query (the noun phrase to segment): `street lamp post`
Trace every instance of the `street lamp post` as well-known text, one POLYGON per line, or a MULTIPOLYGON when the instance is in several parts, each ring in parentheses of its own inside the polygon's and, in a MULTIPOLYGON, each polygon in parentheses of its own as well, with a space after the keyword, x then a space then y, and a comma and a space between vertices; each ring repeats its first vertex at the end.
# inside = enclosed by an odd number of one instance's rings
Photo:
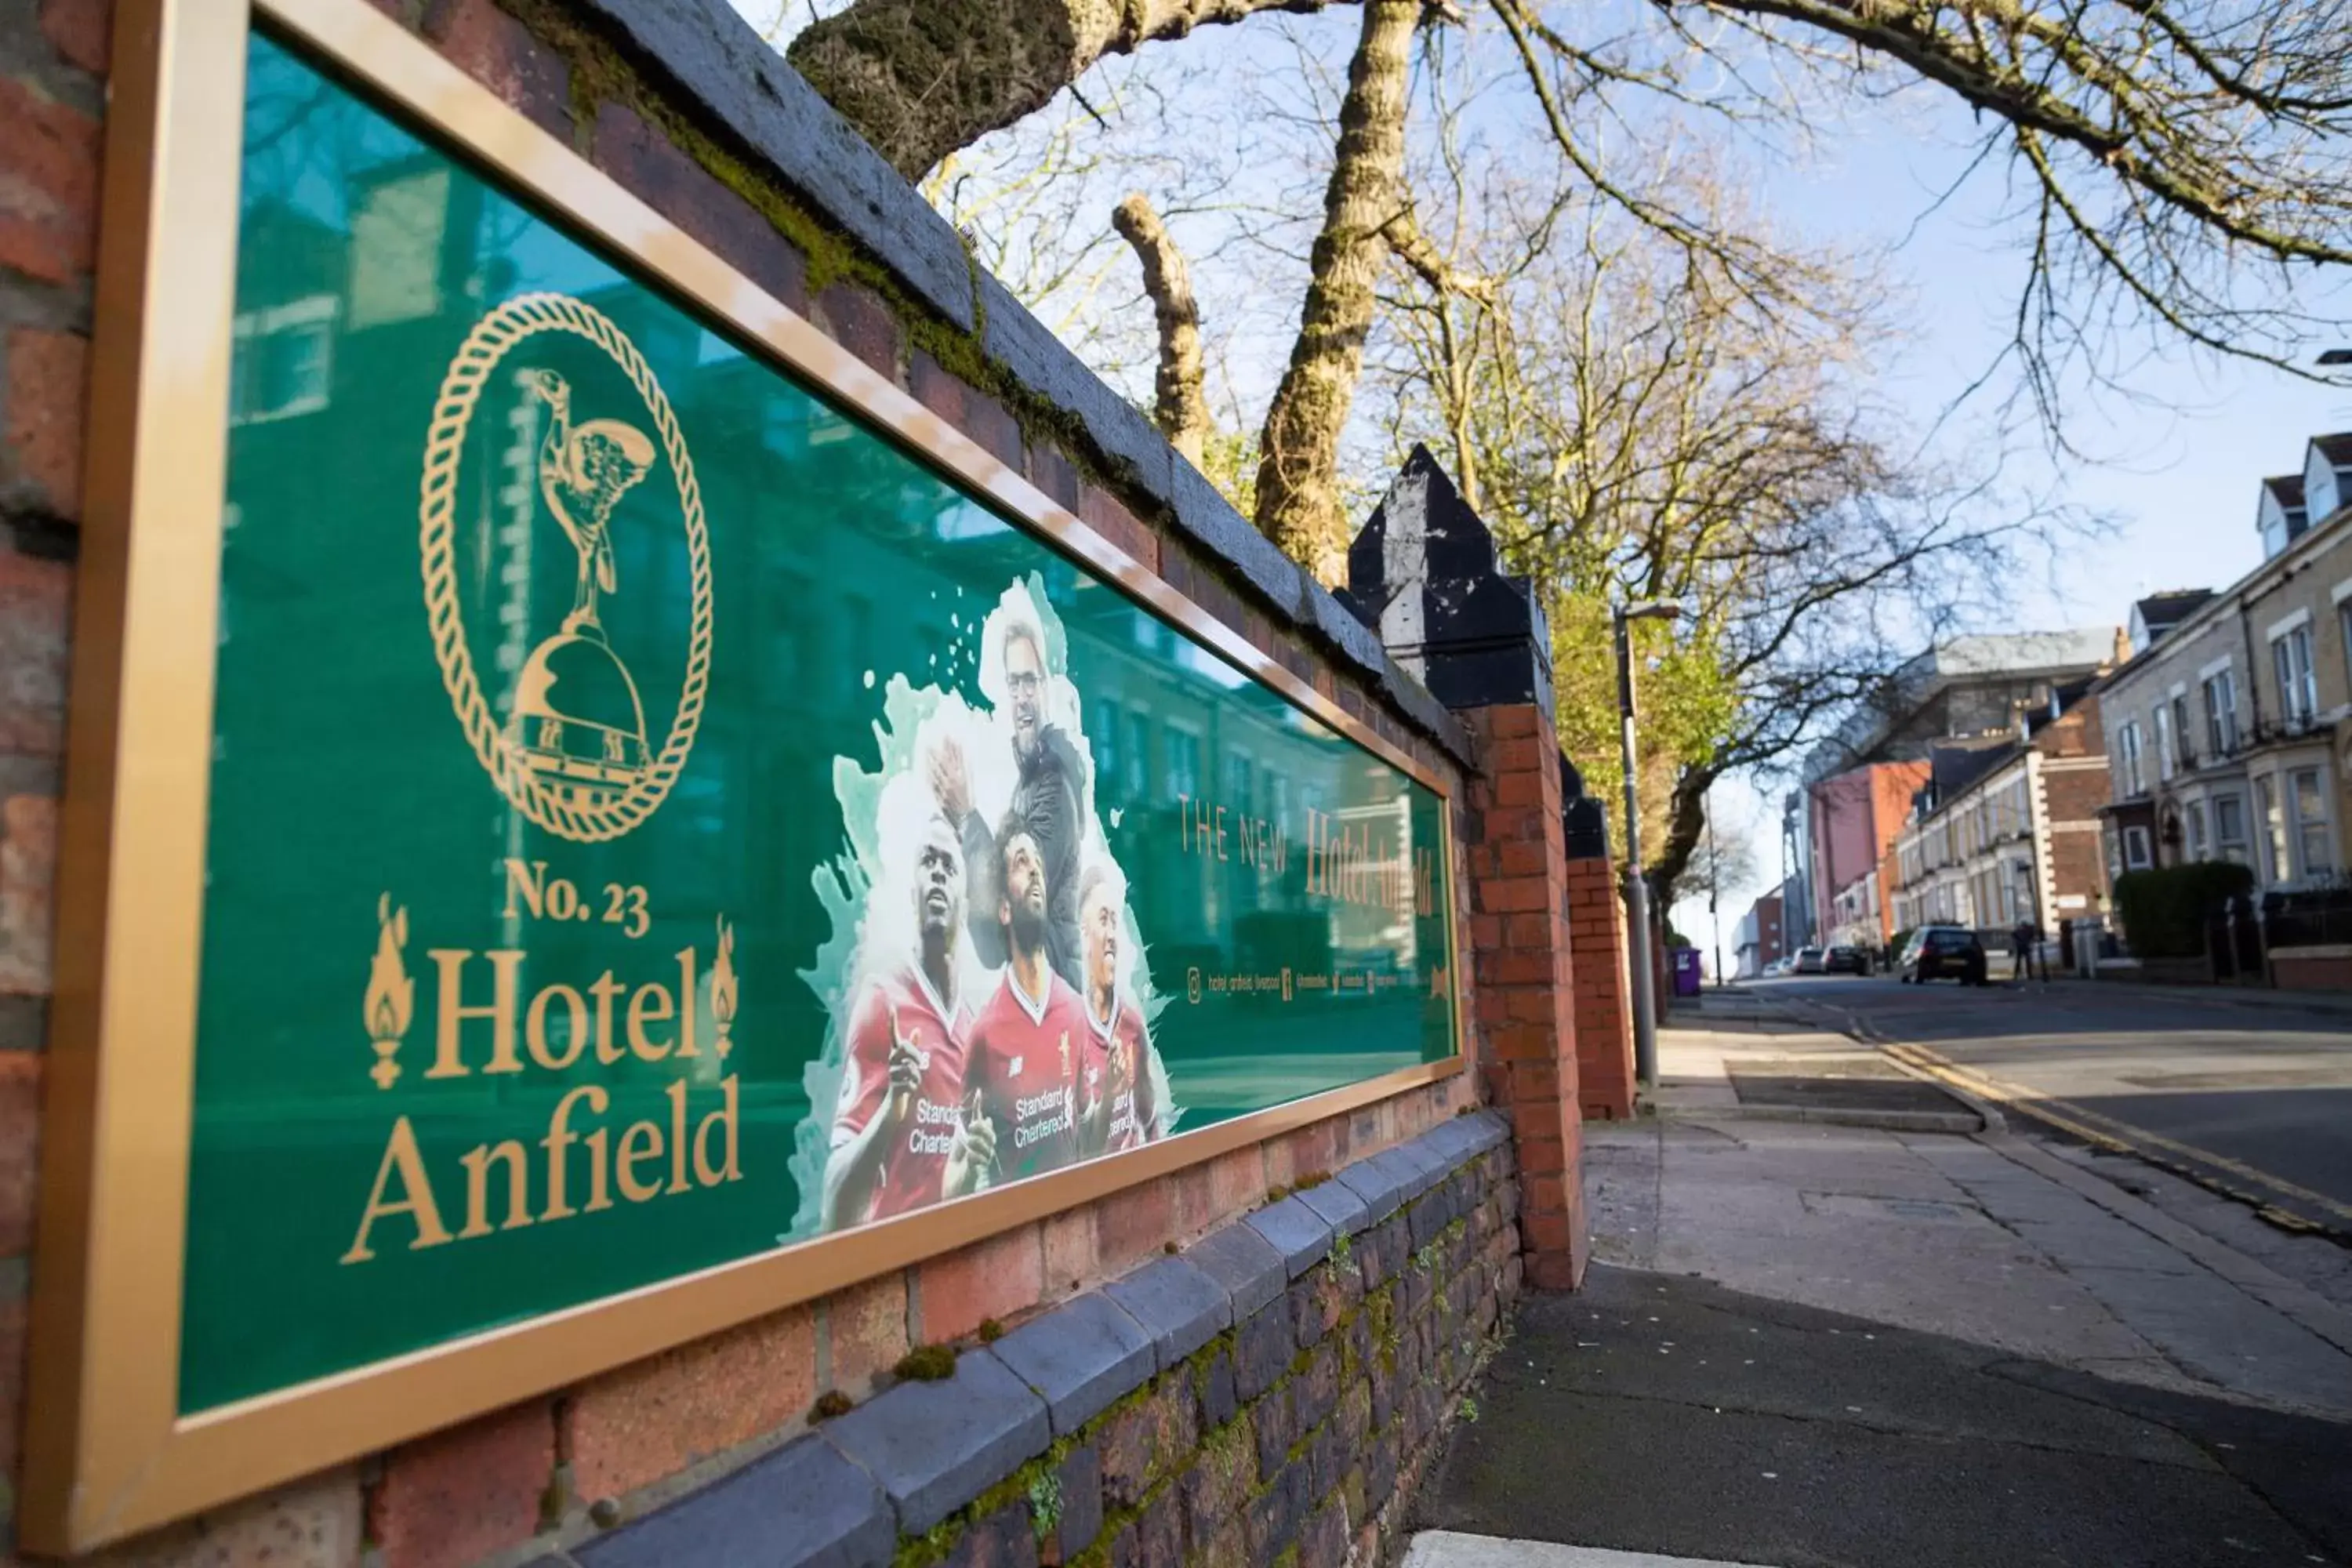
POLYGON ((1671 620, 1681 615, 1681 606, 1667 601, 1645 601, 1612 609, 1613 643, 1617 665, 1624 795, 1630 939, 1629 957, 1633 994, 1636 1079, 1643 1088, 1654 1093, 1657 1080, 1654 978, 1652 965, 1648 889, 1642 870, 1635 741, 1634 675, 1628 628, 1631 621, 1651 619, 1671 620))
POLYGON ((1719 912, 1719 855, 1717 847, 1710 785, 1703 804, 1706 820, 1709 869, 1708 910, 1712 932, 1717 987, 1720 990, 1726 984, 1719 912))

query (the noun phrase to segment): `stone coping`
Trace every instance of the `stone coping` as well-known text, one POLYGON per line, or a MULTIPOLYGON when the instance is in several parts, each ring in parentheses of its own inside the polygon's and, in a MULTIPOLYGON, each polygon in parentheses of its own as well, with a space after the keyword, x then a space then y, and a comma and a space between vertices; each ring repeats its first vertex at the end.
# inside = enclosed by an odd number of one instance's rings
POLYGON ((839 1568, 890 1563, 899 1538, 930 1531, 1098 1415, 1244 1321, 1286 1317, 1262 1313, 1346 1237, 1404 1208, 1418 1248, 1460 1216, 1457 1183, 1429 1203, 1417 1202, 1510 1138, 1506 1121, 1491 1110, 1460 1116, 1341 1170, 1327 1181, 1228 1224, 1185 1249, 1054 1307, 989 1346, 963 1349, 949 1379, 903 1382, 726 1478, 571 1550, 582 1568, 648 1568, 684 1562, 839 1568))

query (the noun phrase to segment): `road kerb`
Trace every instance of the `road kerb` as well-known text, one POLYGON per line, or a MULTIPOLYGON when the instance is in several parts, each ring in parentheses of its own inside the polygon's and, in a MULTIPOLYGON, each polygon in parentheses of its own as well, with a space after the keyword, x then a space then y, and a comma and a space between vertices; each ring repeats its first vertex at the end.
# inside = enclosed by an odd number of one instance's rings
POLYGON ((1866 1110, 1837 1108, 1743 1104, 1729 1106, 1663 1107, 1658 1113, 1663 1120, 1696 1123, 1733 1121, 1807 1123, 1915 1133, 1939 1133, 1970 1136, 2001 1126, 1997 1111, 1988 1122, 1984 1112, 1976 1109, 1950 1111, 1866 1110))
POLYGON ((1898 1042, 1880 1046, 1894 1060, 1909 1062, 1951 1086, 1993 1096, 2005 1105, 2098 1147, 2129 1154, 2180 1174, 2256 1208, 2258 1212, 2281 1198, 2315 1207, 2329 1216, 2327 1231, 2352 1237, 2352 1206, 2226 1156, 2174 1140, 2069 1101, 1994 1078, 1979 1069, 1960 1065, 1919 1044, 1898 1042), (2247 1191, 2210 1173, 2216 1171, 2262 1191, 2247 1191))
POLYGON ((1877 1047, 1897 1068, 1912 1078, 1932 1083, 1967 1107, 1982 1126, 1964 1129, 1969 1132, 2004 1136, 2008 1131, 2007 1120, 1993 1100, 1983 1096, 1937 1073, 1904 1059, 1888 1047, 1895 1044, 1850 1010, 1827 1003, 1807 1001, 1832 1016, 1832 1025, 1855 1040, 1877 1047))
POLYGON ((2352 1355, 2352 1311, 2129 1193, 2020 1137, 1977 1139, 2011 1163, 2065 1187, 2110 1214, 2141 1230, 2348 1355, 2352 1355))

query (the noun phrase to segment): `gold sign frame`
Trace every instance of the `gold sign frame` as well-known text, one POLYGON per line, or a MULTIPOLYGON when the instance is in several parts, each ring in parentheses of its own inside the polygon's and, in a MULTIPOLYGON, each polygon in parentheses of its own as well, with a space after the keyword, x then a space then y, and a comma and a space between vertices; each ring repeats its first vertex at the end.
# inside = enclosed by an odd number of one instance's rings
POLYGON ((1468 1017, 1458 960, 1458 904, 1446 912, 1448 973, 1455 977, 1456 1054, 1091 1163, 842 1235, 803 1242, 190 1416, 176 1409, 247 40, 257 12, 275 33, 452 142, 515 188, 1445 802, 1448 889, 1455 889, 1452 791, 1446 781, 1171 588, 1068 510, 363 0, 125 0, 116 7, 76 618, 20 1538, 39 1552, 76 1553, 548 1391, 1465 1069, 1468 1017))

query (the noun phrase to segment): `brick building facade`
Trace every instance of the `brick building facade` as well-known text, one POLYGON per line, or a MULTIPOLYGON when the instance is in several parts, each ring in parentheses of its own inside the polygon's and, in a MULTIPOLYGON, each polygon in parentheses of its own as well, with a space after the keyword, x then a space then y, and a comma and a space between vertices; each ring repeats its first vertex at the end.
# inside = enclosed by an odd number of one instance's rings
POLYGON ((2066 920, 2090 916, 2104 908, 2107 884, 2099 850, 2099 808, 2105 800, 2105 763, 2098 700, 2079 686, 2053 697, 2053 712, 2019 716, 2023 734, 2003 742, 1943 748, 1929 760, 1930 777, 1893 847, 1892 911, 1898 931, 1935 922, 2004 931, 2027 919, 2053 934, 2066 920))

